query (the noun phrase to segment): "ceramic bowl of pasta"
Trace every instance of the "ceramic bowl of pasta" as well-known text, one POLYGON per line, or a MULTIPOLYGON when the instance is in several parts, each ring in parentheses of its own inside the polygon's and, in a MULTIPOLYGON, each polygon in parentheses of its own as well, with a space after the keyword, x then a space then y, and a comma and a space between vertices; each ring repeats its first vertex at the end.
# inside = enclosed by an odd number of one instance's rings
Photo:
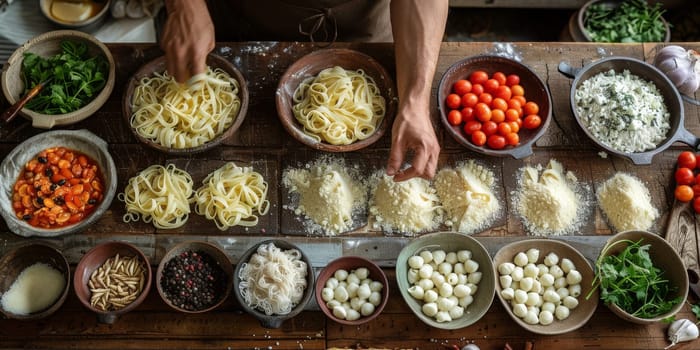
POLYGON ((375 319, 382 311, 388 301, 389 293, 388 280, 383 270, 372 261, 358 256, 343 256, 328 263, 319 274, 316 279, 315 294, 317 303, 326 316, 336 322, 348 325, 359 325, 375 319))
POLYGON ((208 71, 191 77, 184 86, 176 82, 173 76, 166 71, 165 56, 157 58, 141 67, 130 79, 123 97, 122 106, 123 115, 133 134, 140 142, 152 148, 168 154, 177 155, 184 155, 202 152, 218 145, 233 135, 240 127, 247 112, 249 96, 244 77, 232 63, 220 56, 209 54, 206 61, 208 71))
POLYGON ((504 245, 494 256, 494 273, 498 298, 512 319, 522 327, 530 332, 546 335, 563 334, 580 328, 593 316, 598 304, 598 291, 592 288, 593 270, 584 256, 571 246, 563 242, 551 239, 527 239, 504 245))
POLYGON ((483 317, 490 307, 494 297, 495 280, 494 281, 492 260, 484 246, 471 236, 453 232, 439 232, 424 235, 413 240, 403 248, 396 260, 396 277, 399 289, 404 300, 416 316, 427 325, 437 328, 451 330, 463 328, 473 324, 483 317))
POLYGON ((302 312, 313 296, 315 278, 313 269, 309 259, 303 251, 293 244, 283 240, 274 239, 260 242, 249 248, 240 258, 236 266, 234 274, 234 294, 241 307, 249 314, 258 319, 261 325, 266 328, 280 328, 284 322, 302 312), (268 281, 268 285, 260 285, 258 281, 268 281))
POLYGON ((445 71, 439 83, 437 96, 441 122, 450 136, 460 144, 473 151, 492 156, 510 156, 517 159, 525 158, 533 153, 532 147, 545 132, 552 118, 552 98, 546 84, 530 67, 512 59, 491 55, 479 55, 462 59, 456 62, 445 71))
POLYGON ((185 313, 204 313, 215 309, 223 304, 228 298, 233 288, 233 266, 227 256, 220 247, 211 243, 200 241, 187 241, 178 244, 169 249, 158 265, 155 281, 159 295, 166 304, 176 310, 185 313))
POLYGON ((332 152, 342 152, 358 150, 376 142, 390 127, 396 108, 396 91, 394 83, 387 71, 373 58, 363 53, 347 49, 326 49, 319 50, 302 57, 290 66, 282 76, 277 87, 276 104, 278 115, 283 126, 296 140, 315 149, 332 152))
POLYGON ((43 88, 18 113, 31 121, 34 128, 50 129, 56 126, 70 125, 83 120, 97 113, 110 96, 116 80, 114 59, 107 47, 92 35, 74 30, 56 30, 39 35, 31 39, 15 50, 4 65, 2 72, 2 92, 9 104, 13 104, 32 91, 34 87, 43 84, 43 88), (75 69, 70 70, 59 68, 67 64, 75 69), (54 68, 59 69, 63 74, 55 74, 54 68))
POLYGON ((68 294, 71 271, 69 263, 63 254, 54 246, 39 242, 26 242, 9 250, 0 258, 0 311, 5 317, 23 320, 37 320, 51 315, 62 306, 68 294))
POLYGON ((0 212, 10 231, 21 236, 52 237, 83 231, 99 220, 102 215, 109 207, 116 192, 117 182, 116 168, 105 141, 87 130, 55 130, 42 133, 28 139, 13 149, 0 164, 0 212))

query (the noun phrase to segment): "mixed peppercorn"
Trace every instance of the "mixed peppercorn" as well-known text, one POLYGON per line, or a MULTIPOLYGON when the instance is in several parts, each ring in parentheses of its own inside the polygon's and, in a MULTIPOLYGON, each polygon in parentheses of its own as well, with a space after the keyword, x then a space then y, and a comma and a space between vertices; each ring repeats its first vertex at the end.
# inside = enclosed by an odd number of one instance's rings
POLYGON ((197 311, 207 309, 218 303, 225 293, 227 280, 223 269, 213 257, 202 251, 187 250, 169 260, 164 267, 160 283, 166 298, 175 306, 190 311, 197 311))

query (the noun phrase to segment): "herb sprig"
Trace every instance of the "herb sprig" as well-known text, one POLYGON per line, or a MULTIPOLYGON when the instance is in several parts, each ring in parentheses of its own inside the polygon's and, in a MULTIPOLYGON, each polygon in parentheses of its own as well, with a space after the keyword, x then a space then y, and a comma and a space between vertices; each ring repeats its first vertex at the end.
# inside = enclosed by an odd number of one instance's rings
POLYGON ((594 42, 662 42, 665 36, 666 30, 661 16, 665 11, 658 2, 651 6, 644 0, 630 0, 622 2, 619 6, 611 6, 605 3, 599 3, 590 5, 584 14, 584 26, 589 35, 594 42))
POLYGON ((34 85, 51 80, 49 84, 35 97, 27 103, 25 107, 36 112, 51 115, 68 113, 80 109, 91 101, 102 90, 106 83, 108 72, 108 62, 102 55, 90 56, 86 42, 62 41, 60 45, 61 52, 53 56, 45 58, 33 53, 25 53, 22 65, 22 76, 25 86, 25 95, 34 85))
POLYGON ((654 265, 649 254, 650 244, 641 245, 642 240, 636 242, 629 240, 620 240, 606 247, 596 262, 596 273, 591 292, 587 295, 588 299, 596 288, 600 288, 601 299, 606 303, 613 303, 633 316, 643 318, 652 318, 667 312, 683 300, 679 297, 669 299, 670 294, 676 291, 676 287, 670 285, 662 270, 654 265), (606 252, 618 244, 627 244, 626 248, 617 255, 613 254, 608 255, 606 252))

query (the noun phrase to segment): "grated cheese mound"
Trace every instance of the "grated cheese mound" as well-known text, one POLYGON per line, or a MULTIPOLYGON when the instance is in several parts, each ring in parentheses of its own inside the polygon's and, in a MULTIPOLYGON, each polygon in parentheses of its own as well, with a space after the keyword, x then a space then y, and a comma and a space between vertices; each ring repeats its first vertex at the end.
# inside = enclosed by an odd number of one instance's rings
POLYGON ((374 219, 373 227, 388 233, 400 232, 401 233, 412 234, 436 229, 441 221, 441 210, 435 189, 431 187, 430 182, 421 178, 414 178, 400 182, 395 182, 392 177, 382 173, 373 175, 372 184, 372 198, 369 210, 374 219))
POLYGON ((525 227, 532 235, 563 235, 572 233, 581 223, 587 209, 587 203, 576 178, 573 173, 564 171, 563 165, 552 159, 540 177, 541 166, 535 167, 528 166, 522 169, 519 190, 515 197, 514 206, 523 220, 525 227))
POLYGON ((302 168, 288 169, 283 172, 283 183, 290 192, 299 196, 298 204, 291 207, 297 215, 302 215, 308 220, 305 224, 305 228, 312 233, 320 233, 328 235, 334 235, 353 229, 355 222, 352 214, 366 211, 367 185, 354 180, 360 178, 353 170, 346 167, 344 160, 340 159, 333 160, 324 157, 302 168))
POLYGON ((493 191, 495 181, 493 172, 471 160, 465 163, 459 164, 454 168, 442 168, 435 177, 435 187, 446 214, 445 224, 460 232, 470 234, 480 231, 494 220, 501 206, 493 191))
POLYGON ((652 205, 649 192, 645 185, 637 178, 631 175, 623 173, 617 173, 611 178, 604 182, 597 192, 597 196, 599 204, 608 221, 617 231, 636 230, 648 230, 659 216, 658 210, 652 205))

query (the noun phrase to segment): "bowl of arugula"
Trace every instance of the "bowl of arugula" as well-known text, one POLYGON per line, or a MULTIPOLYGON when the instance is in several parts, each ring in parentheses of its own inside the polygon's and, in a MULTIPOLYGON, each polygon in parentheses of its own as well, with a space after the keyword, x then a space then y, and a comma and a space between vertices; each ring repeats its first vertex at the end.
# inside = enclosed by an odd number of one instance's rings
POLYGON ((115 82, 115 64, 109 49, 92 35, 72 30, 60 30, 45 33, 31 39, 17 49, 10 57, 3 67, 1 80, 3 93, 8 103, 14 104, 37 85, 43 84, 43 88, 18 113, 31 121, 34 128, 50 129, 55 126, 73 124, 86 118, 98 111, 107 100, 113 89, 115 82))

